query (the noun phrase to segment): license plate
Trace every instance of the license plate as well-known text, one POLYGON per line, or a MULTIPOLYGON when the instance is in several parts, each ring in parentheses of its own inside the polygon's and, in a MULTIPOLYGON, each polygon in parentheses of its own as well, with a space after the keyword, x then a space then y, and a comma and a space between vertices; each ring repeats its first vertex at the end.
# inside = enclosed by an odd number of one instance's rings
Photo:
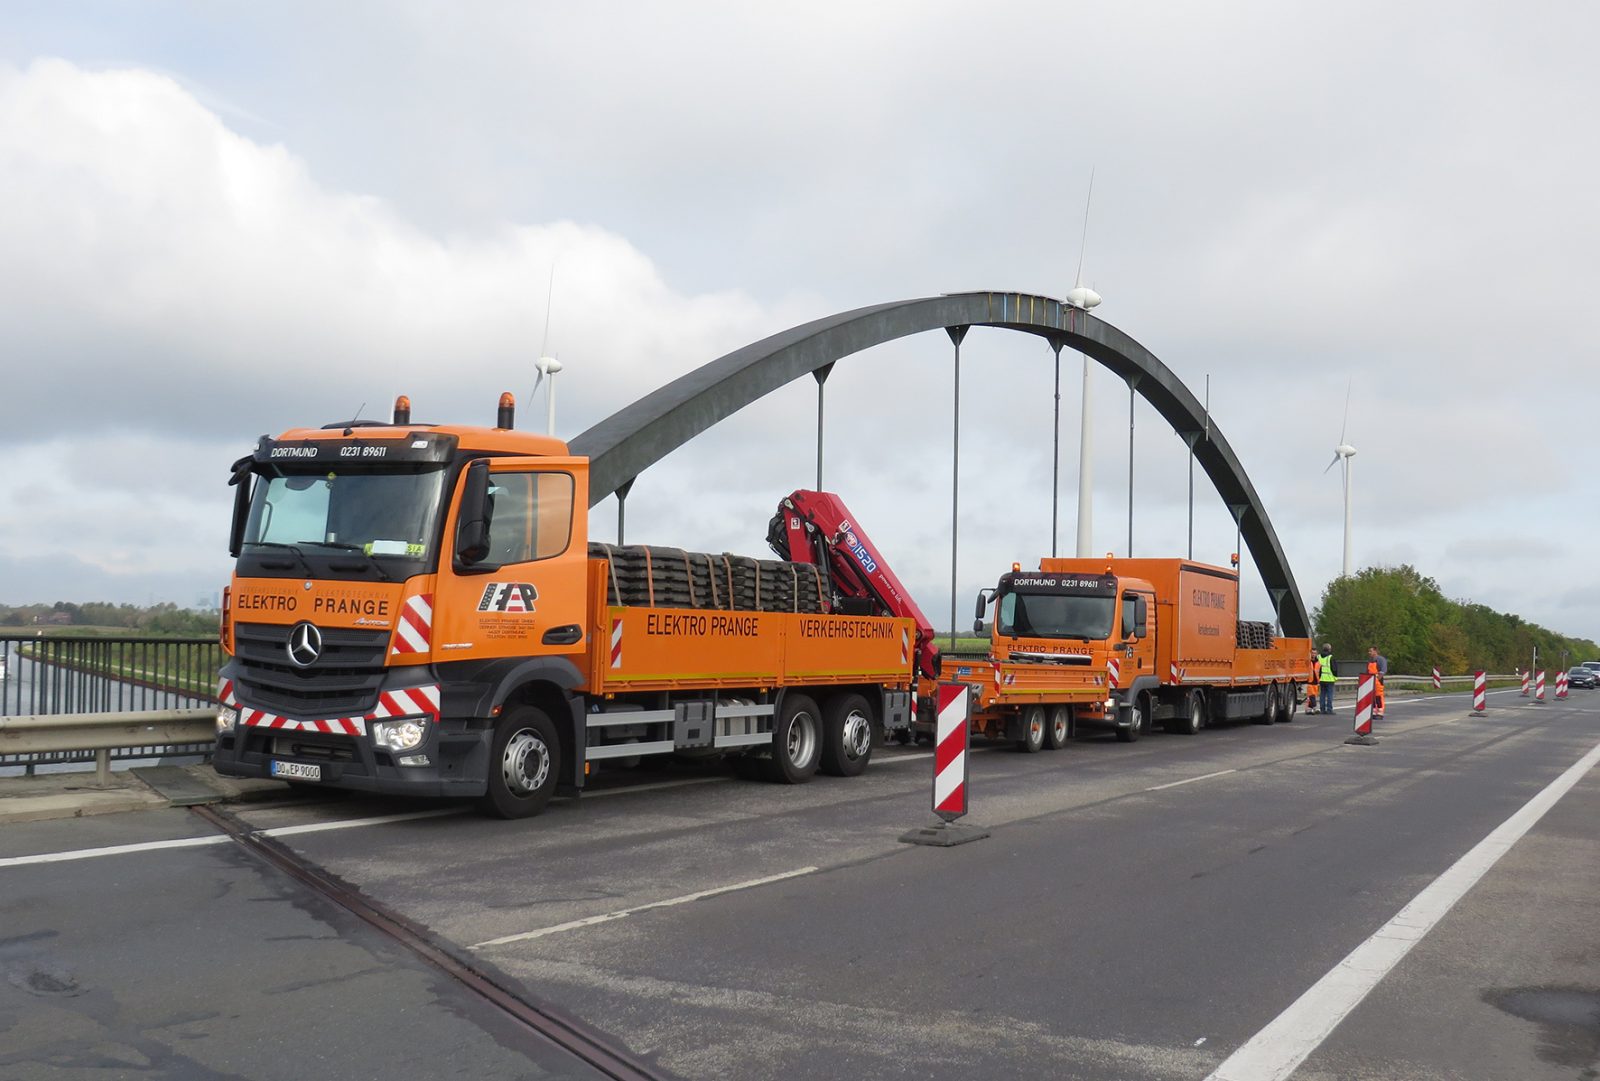
POLYGON ((278 761, 274 760, 270 765, 270 774, 275 777, 315 781, 320 781, 322 777, 321 765, 278 761))

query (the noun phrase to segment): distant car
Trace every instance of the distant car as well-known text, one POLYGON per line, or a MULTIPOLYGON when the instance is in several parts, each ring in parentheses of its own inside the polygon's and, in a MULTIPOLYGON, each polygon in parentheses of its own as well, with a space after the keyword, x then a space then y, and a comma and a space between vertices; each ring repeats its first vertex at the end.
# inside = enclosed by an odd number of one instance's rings
POLYGON ((1568 674, 1567 680, 1569 688, 1577 688, 1594 689, 1600 686, 1600 673, 1592 668, 1580 665, 1571 669, 1568 674))
POLYGON ((1599 674, 1600 674, 1600 661, 1590 661, 1588 662, 1582 662, 1581 666, 1592 670, 1599 674))

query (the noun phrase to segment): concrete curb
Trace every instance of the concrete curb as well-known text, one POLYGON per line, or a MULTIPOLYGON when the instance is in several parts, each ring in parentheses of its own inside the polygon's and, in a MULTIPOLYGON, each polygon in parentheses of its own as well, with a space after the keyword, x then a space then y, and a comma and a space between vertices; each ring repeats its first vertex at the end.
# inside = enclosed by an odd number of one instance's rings
POLYGON ((0 780, 0 825, 162 809, 202 802, 252 802, 291 797, 296 794, 287 784, 277 781, 221 777, 207 764, 179 767, 188 777, 189 789, 213 791, 215 798, 207 801, 191 797, 172 800, 149 785, 132 770, 113 773, 109 785, 96 785, 93 772, 76 772, 0 780))

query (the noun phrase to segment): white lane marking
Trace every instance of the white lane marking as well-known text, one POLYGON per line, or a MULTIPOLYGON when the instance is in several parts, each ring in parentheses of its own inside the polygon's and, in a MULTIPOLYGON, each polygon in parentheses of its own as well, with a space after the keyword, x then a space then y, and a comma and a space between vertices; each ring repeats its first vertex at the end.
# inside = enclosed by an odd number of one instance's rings
POLYGON ((448 808, 395 814, 358 819, 269 828, 249 831, 250 836, 280 837, 362 827, 403 821, 465 814, 465 808, 448 808))
POLYGON ((1420 892, 1405 907, 1211 1073, 1205 1081, 1280 1081, 1288 1077, 1481 877, 1600 760, 1600 743, 1420 892))
POLYGON ((1149 792, 1158 791, 1226 775, 1237 772, 1237 769, 1227 769, 1178 781, 1147 788, 1143 790, 1149 792))
POLYGON ((0 858, 0 868, 14 866, 69 861, 173 848, 199 847, 227 842, 231 839, 223 835, 208 835, 198 837, 173 839, 88 849, 62 851, 32 855, 0 858))
POLYGON ((579 803, 602 797, 675 788, 696 785, 722 782, 732 779, 727 777, 703 777, 661 782, 645 783, 636 785, 598 790, 584 789, 579 803))
POLYGON ((935 757, 935 752, 920 752, 918 753, 900 754, 876 759, 876 764, 886 766, 902 762, 931 758, 935 757))
POLYGON ((713 896, 756 887, 816 872, 819 867, 809 866, 774 875, 701 891, 683 896, 636 906, 628 909, 595 915, 547 927, 488 940, 468 947, 474 950, 537 938, 624 918, 633 914, 653 909, 676 906, 713 896))
MULTIPOLYGON (((32 855, 0 858, 0 868, 44 863, 72 861, 168 849, 200 847, 225 843, 233 840, 229 836, 218 834, 105 847, 62 851, 32 855)), ((348 820, 250 831, 249 836, 282 836, 367 826, 411 819, 443 816, 463 813, 462 809, 451 808, 348 820)))

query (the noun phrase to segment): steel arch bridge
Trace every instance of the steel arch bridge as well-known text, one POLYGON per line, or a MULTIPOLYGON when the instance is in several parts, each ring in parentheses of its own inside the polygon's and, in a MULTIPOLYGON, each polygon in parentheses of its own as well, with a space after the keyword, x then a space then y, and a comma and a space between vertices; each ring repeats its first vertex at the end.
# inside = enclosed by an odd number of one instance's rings
POLYGON ((1195 457, 1236 519, 1244 542, 1277 608, 1285 635, 1309 637, 1310 620, 1266 510, 1233 451, 1213 420, 1207 439, 1198 438, 1207 423, 1201 403, 1155 355, 1115 327, 1055 298, 1017 293, 973 292, 885 303, 821 318, 747 345, 678 378, 601 421, 569 442, 571 452, 590 458, 590 506, 615 493, 623 497, 639 473, 708 428, 769 393, 809 373, 824 378, 837 359, 915 333, 944 329, 957 336, 973 325, 1030 333, 1045 338, 1055 350, 1066 346, 1084 353, 1125 380, 1193 447, 1195 457))

